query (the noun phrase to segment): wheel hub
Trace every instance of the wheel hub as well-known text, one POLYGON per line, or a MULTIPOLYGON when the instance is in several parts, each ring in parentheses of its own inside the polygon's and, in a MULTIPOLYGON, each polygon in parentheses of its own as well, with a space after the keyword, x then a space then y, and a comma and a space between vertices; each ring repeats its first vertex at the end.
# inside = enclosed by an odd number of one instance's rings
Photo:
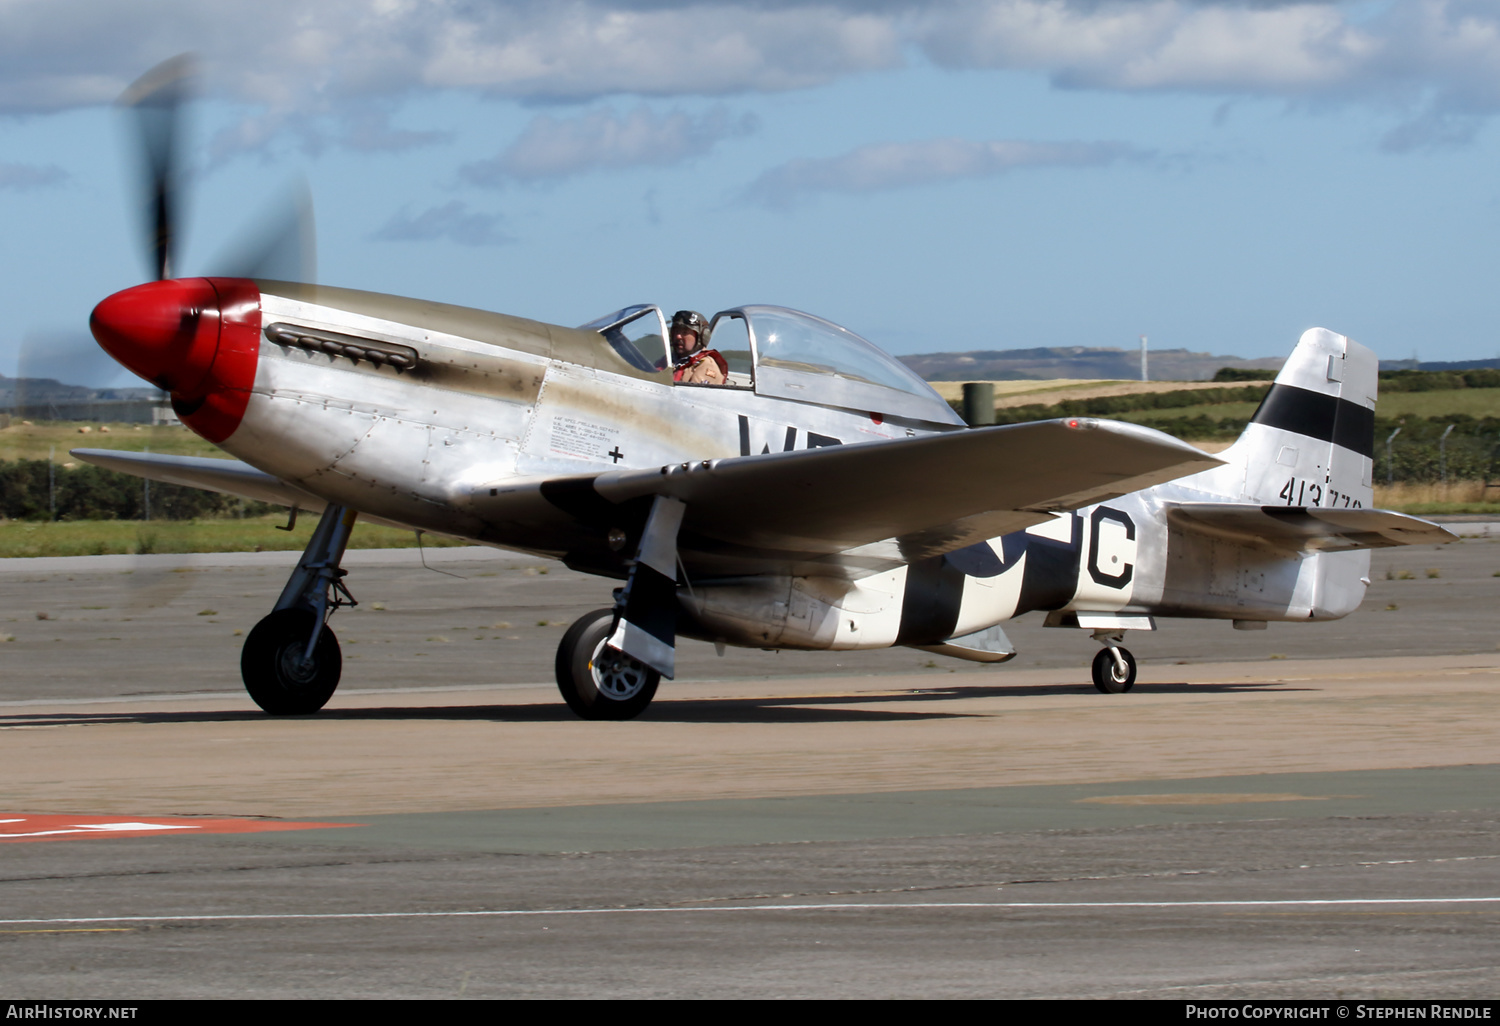
POLYGON ((296 640, 282 647, 278 663, 282 678, 295 685, 309 685, 316 679, 318 667, 316 658, 303 658, 304 643, 296 640))
POLYGON ((590 670, 595 685, 601 694, 614 701, 625 701, 634 697, 646 686, 649 672, 647 667, 632 657, 609 647, 602 642, 590 662, 590 670))

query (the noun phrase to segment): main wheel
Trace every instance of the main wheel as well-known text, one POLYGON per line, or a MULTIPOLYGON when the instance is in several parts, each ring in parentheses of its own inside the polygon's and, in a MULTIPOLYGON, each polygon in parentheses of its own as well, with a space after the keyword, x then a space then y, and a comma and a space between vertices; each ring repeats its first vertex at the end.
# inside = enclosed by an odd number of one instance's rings
POLYGON ((311 714, 322 708, 337 688, 341 675, 341 653, 335 634, 324 624, 310 659, 303 659, 315 622, 314 613, 304 609, 286 609, 271 613, 258 623, 247 638, 242 650, 242 677, 249 694, 260 708, 272 715, 311 714))
POLYGON ((1101 649, 1094 658, 1092 664, 1092 676, 1094 685, 1098 691, 1108 694, 1129 692, 1135 683, 1137 672, 1137 664, 1131 653, 1122 647, 1118 649, 1125 664, 1126 672, 1122 677, 1109 649, 1101 649))
POLYGON ((613 609, 599 609, 577 620, 562 637, 557 653, 555 667, 559 690, 570 708, 581 718, 589 720, 626 720, 639 715, 650 703, 660 682, 660 674, 632 657, 607 647, 605 643, 611 633, 614 617, 613 609))

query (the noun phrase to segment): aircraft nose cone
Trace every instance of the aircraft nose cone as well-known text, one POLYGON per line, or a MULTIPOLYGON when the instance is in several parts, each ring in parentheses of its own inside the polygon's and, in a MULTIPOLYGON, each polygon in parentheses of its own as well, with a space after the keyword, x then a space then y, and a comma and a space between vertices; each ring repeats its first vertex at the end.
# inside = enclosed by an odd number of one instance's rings
POLYGON ((190 393, 206 379, 219 348, 220 311, 217 293, 207 278, 155 281, 110 295, 95 308, 90 319, 91 331, 101 347, 123 365, 145 379, 173 393, 190 393))

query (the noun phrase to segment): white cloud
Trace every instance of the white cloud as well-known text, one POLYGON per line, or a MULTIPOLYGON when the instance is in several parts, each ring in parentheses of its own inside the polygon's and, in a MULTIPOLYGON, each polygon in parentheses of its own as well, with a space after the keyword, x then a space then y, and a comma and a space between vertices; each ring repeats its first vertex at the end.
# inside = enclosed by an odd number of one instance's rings
MULTIPOLYGON (((582 101, 611 96, 715 96, 805 88, 859 73, 898 67, 915 52, 943 67, 1017 69, 1043 74, 1060 87, 1131 91, 1193 91, 1228 97, 1262 96, 1383 104, 1411 119, 1409 138, 1462 136, 1445 117, 1488 117, 1500 111, 1500 5, 1490 0, 1367 0, 1363 2, 1277 2, 1273 0, 954 0, 949 3, 764 0, 701 2, 659 0, 319 0, 221 0, 213 5, 187 0, 0 0, 0 112, 33 113, 111 101, 142 69, 180 50, 202 53, 208 81, 215 93, 264 108, 273 127, 295 126, 288 112, 322 117, 352 102, 386 102, 420 90, 456 90, 535 101, 582 101)), ((344 144, 409 145, 407 137, 350 131, 344 144)))
POLYGON ((6 0, 0 4, 0 111, 36 112, 112 101, 144 68, 186 49, 201 53, 210 86, 226 96, 274 108, 302 108, 353 96, 387 96, 413 89, 456 89, 517 98, 576 101, 617 94, 668 96, 784 90, 817 85, 849 73, 898 66, 903 39, 890 12, 865 13, 836 4, 557 2, 542 0, 319 0, 224 0, 210 5, 191 0, 156 0, 148 4, 122 4, 114 0, 6 0))
POLYGON ((1323 2, 1275 5, 1185 3, 1180 0, 1102 0, 1096 3, 1065 3, 1054 0, 994 0, 967 4, 921 19, 914 33, 929 56, 944 66, 1018 68, 1041 71, 1063 86, 1128 90, 1159 89, 1302 94, 1348 81, 1389 42, 1350 24, 1337 6, 1323 2))
POLYGON ((647 165, 665 166, 681 162, 706 152, 723 139, 753 131, 755 123, 753 116, 732 117, 724 107, 716 106, 696 117, 678 110, 661 116, 643 104, 622 117, 609 109, 595 110, 573 118, 535 117, 516 141, 493 160, 475 163, 462 169, 463 177, 477 184, 495 184, 507 180, 529 181, 558 178, 595 170, 647 165))
POLYGON ((1500 111, 1500 6, 1486 0, 1391 0, 1387 3, 1263 2, 1248 0, 973 0, 917 19, 911 33, 929 59, 944 67, 1022 69, 1045 74, 1057 87, 1134 92, 1192 92, 1230 97, 1275 97, 1301 101, 1367 103, 1392 112, 1404 120, 1384 141, 1389 150, 1467 141, 1483 119, 1500 111))
POLYGON ((484 214, 470 211, 465 203, 456 200, 412 215, 407 209, 402 209, 374 234, 373 238, 379 241, 430 241, 445 240, 469 246, 497 245, 515 241, 500 228, 502 219, 498 215, 484 214))
POLYGON ((969 141, 955 138, 915 142, 868 145, 833 158, 795 160, 767 171, 746 189, 745 199, 764 205, 785 208, 805 196, 820 192, 867 192, 996 175, 1020 168, 1047 166, 1098 166, 1125 158, 1145 156, 1124 144, 1112 142, 969 141))
POLYGON ((211 167, 243 154, 267 152, 277 140, 293 144, 304 153, 315 156, 333 145, 361 153, 397 152, 450 141, 452 133, 444 131, 423 131, 399 128, 391 124, 392 113, 388 104, 355 100, 343 104, 336 114, 332 109, 320 114, 288 109, 278 109, 247 117, 216 133, 209 143, 208 156, 211 167))

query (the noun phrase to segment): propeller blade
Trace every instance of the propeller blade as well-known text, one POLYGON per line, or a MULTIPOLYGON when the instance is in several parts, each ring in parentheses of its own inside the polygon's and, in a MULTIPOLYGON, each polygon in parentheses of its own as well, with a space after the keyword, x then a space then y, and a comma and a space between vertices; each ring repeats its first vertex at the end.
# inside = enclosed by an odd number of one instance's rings
POLYGON ((179 180, 180 172, 177 152, 185 101, 191 98, 196 80, 196 62, 190 54, 181 54, 157 65, 128 87, 118 101, 121 106, 133 110, 143 154, 148 213, 148 257, 157 280, 171 277, 177 233, 179 180))
POLYGON ((316 283, 316 234, 312 197, 306 181, 298 179, 283 196, 266 208, 254 222, 255 226, 218 255, 212 265, 214 276, 270 279, 311 284, 316 283))

